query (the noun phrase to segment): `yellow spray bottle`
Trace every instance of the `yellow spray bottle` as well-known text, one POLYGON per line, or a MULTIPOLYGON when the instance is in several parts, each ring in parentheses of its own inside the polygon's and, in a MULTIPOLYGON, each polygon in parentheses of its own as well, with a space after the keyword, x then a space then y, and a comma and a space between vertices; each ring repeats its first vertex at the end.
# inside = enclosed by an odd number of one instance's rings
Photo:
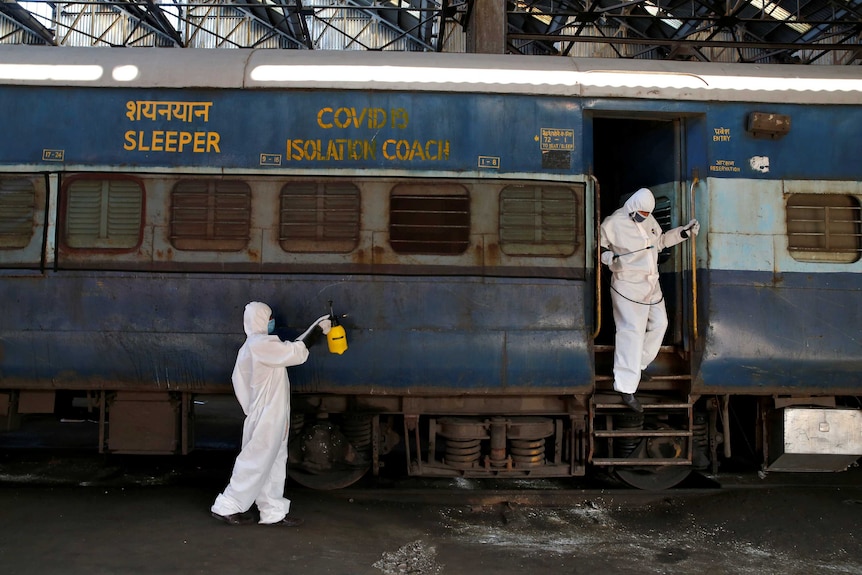
POLYGON ((342 355, 348 348, 345 330, 343 326, 339 324, 337 316, 332 312, 332 301, 330 301, 330 313, 331 327, 327 337, 328 348, 331 353, 342 355))

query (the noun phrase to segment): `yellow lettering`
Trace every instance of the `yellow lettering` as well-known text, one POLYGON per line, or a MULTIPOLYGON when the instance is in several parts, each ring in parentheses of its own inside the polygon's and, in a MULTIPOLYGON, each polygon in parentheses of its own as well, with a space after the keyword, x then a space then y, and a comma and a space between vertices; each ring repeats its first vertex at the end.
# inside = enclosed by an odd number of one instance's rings
POLYGON ((315 145, 315 142, 309 140, 305 141, 305 145, 303 150, 304 154, 307 159, 316 159, 319 155, 319 147, 315 145))
POLYGON ((393 149, 396 143, 396 140, 389 139, 384 142, 382 150, 384 158, 388 160, 392 160, 396 159, 393 149))
POLYGON ((412 162, 418 155, 418 159, 425 160, 426 158, 423 147, 420 141, 414 140, 410 151, 409 158, 412 162))
POLYGON ((138 131, 138 140, 137 151, 150 151, 150 147, 144 145, 145 137, 145 131, 138 131))
MULTIPOLYGON (((377 149, 375 140, 358 140, 343 138, 326 140, 308 140, 292 139, 286 140, 285 149, 285 157, 287 161, 328 161, 363 160, 377 160, 377 149)), ((405 144, 409 153, 409 145, 405 140, 405 144)), ((391 153, 396 154, 394 147, 391 153)), ((394 155, 389 159, 396 159, 394 155)))
POLYGON ((424 151, 426 159, 431 160, 439 160, 440 142, 438 141, 430 140, 426 142, 424 151), (436 153, 431 151, 433 147, 436 151, 436 153))
POLYGON ((328 159, 341 160, 343 159, 342 153, 343 149, 340 144, 341 140, 329 140, 328 145, 326 156, 324 159, 328 159))
POLYGON ((220 153, 220 133, 213 132, 161 131, 157 130, 152 132, 142 131, 128 131, 124 133, 124 140, 123 149, 128 151, 155 152, 166 152, 173 153, 186 151, 189 146, 194 153, 220 153))
POLYGON ((406 110, 402 108, 397 108, 391 110, 392 124, 393 128, 403 129, 407 127, 408 123, 408 114, 406 110))
POLYGON ((327 107, 328 108, 322 108, 318 113, 317 118, 318 124, 321 128, 328 129, 333 127, 332 121, 323 121, 323 114, 332 114, 333 110, 327 107))
POLYGON ((205 144, 206 140, 204 132, 195 132, 193 135, 193 147, 192 149, 194 153, 203 153, 205 150, 205 144))
POLYGON ((151 146, 152 151, 164 151, 163 144, 164 131, 152 131, 151 146))
POLYGON ((177 136, 178 132, 174 131, 165 131, 165 145, 164 147, 166 152, 177 152, 177 136))
POLYGON ((219 145, 220 141, 220 136, 218 132, 206 132, 207 136, 207 153, 211 152, 220 153, 220 149, 219 145))
POLYGON ((345 128, 349 126, 351 122, 351 110, 346 108, 339 108, 335 113, 334 121, 336 126, 340 128, 345 128))

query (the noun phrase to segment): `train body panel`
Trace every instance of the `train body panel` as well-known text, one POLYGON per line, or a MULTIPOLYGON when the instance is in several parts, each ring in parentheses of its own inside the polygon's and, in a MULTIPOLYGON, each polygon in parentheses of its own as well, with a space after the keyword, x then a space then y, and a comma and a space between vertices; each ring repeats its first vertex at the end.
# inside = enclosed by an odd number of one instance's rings
POLYGON ((332 479, 303 479, 319 486, 351 481, 378 461, 393 432, 403 433, 409 472, 424 475, 581 475, 589 465, 610 467, 635 486, 665 487, 705 459, 717 468, 717 446, 726 436, 730 396, 755 397, 764 420, 791 406, 859 407, 861 355, 862 179, 856 141, 862 126, 862 77, 849 67, 772 67, 450 55, 292 54, 263 50, 210 54, 181 51, 166 70, 147 50, 41 51, 0 48, 0 104, 7 112, 7 130, 19 136, 0 140, 0 288, 7 311, 0 318, 0 416, 10 424, 28 392, 73 391, 96 395, 101 418, 100 450, 146 452, 180 447, 134 443, 141 401, 158 400, 186 451, 193 396, 231 393, 229 374, 241 337, 241 309, 250 299, 269 302, 285 337, 291 337, 334 304, 351 341, 340 357, 313 353, 307 365, 291 369, 297 436, 313 439, 344 432, 360 452, 362 465, 341 461, 350 471, 332 479), (653 189, 658 222, 665 230, 698 218, 700 236, 660 255, 661 279, 670 322, 654 382, 641 382, 649 415, 632 419, 612 391, 613 320, 606 274, 596 260, 598 223, 640 186, 653 189))
POLYGON ((236 352, 243 340, 241 325, 242 309, 250 298, 271 303, 282 336, 297 337, 311 320, 326 312, 328 299, 351 313, 343 322, 350 332, 350 353, 337 359, 313 354, 307 367, 290 375, 297 392, 390 394, 493 393, 572 393, 592 386, 585 330, 583 282, 494 278, 469 282, 451 278, 331 276, 282 277, 241 275, 192 277, 177 275, 70 272, 26 277, 3 276, 7 311, 0 323, 4 387, 44 389, 111 389, 231 393, 230 376, 236 352))
POLYGON ((788 208, 789 196, 802 194, 815 198, 839 197, 851 202, 860 198, 859 182, 814 180, 745 181, 740 187, 719 179, 710 185, 708 274, 704 283, 708 287, 709 325, 697 388, 705 392, 786 394, 791 393, 839 393, 853 395, 860 389, 862 318, 862 262, 852 250, 835 249, 834 253, 818 254, 792 249, 794 241, 788 232, 788 221, 793 208, 788 208))
POLYGON ((709 275, 709 329, 705 335, 704 356, 695 388, 704 393, 794 394, 801 393, 855 395, 859 390, 862 365, 860 357, 862 294, 857 273, 807 275, 791 273, 777 277, 771 273, 711 271, 709 275))

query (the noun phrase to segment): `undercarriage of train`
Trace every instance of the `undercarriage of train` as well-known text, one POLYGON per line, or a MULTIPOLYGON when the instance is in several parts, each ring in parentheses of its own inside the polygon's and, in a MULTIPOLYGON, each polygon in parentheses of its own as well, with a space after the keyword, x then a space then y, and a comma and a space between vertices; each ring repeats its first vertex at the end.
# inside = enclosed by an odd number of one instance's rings
POLYGON ((645 414, 634 413, 620 402, 598 395, 592 398, 574 398, 575 411, 567 414, 531 415, 407 415, 403 416, 340 414, 297 415, 293 420, 289 471, 292 478, 304 486, 319 489, 340 488, 352 484, 371 470, 378 474, 386 455, 397 449, 406 462, 408 475, 428 477, 507 478, 538 478, 585 476, 592 467, 607 468, 628 485, 643 489, 664 489, 676 485, 688 476, 692 469, 707 469, 710 461, 710 444, 717 445, 720 433, 716 428, 710 436, 709 423, 719 420, 714 414, 694 412, 690 403, 657 399, 644 402, 645 414))
MULTIPOLYGON (((733 459, 761 472, 837 472, 855 464, 862 453, 862 398, 853 396, 694 396, 677 392, 680 380, 671 375, 658 375, 637 390, 644 412, 633 413, 609 387, 607 380, 597 378, 596 392, 563 396, 444 396, 433 397, 294 395, 292 408, 288 471, 293 481, 313 489, 343 489, 366 476, 397 476, 516 479, 589 477, 599 470, 635 488, 654 490, 676 487, 694 471, 714 475, 733 459)), ((41 446, 95 448, 105 454, 185 454, 198 449, 235 449, 243 419, 234 397, 193 394, 189 392, 152 393, 95 391, 81 393, 42 391, 0 392, 0 439, 11 438, 12 444, 23 444, 26 438, 41 446), (48 423, 42 436, 32 434, 41 423, 48 423)))
POLYGON ((611 389, 609 376, 597 376, 596 392, 565 396, 486 396, 379 398, 304 397, 294 404, 289 472, 293 479, 309 488, 328 489, 348 486, 372 470, 376 476, 393 450, 406 462, 408 475, 427 477, 513 478, 580 477, 602 467, 626 484, 641 489, 667 489, 680 483, 694 470, 717 472, 719 447, 726 435, 727 405, 717 398, 698 399, 689 394, 689 376, 682 375, 684 360, 668 367, 665 373, 643 383, 638 393, 645 412, 632 412, 611 389))
MULTIPOLYGON (((664 490, 680 484, 694 471, 715 475, 732 456, 731 438, 758 471, 843 471, 862 455, 862 439, 856 437, 862 416, 859 398, 799 396, 749 397, 722 395, 692 396, 686 361, 671 347, 662 349, 658 363, 661 368, 639 386, 638 394, 644 413, 633 412, 612 389, 612 376, 596 375, 595 392, 568 396, 488 396, 377 398, 305 397, 294 417, 289 468, 291 477, 304 486, 319 489, 341 488, 354 483, 370 471, 377 476, 384 465, 404 465, 412 477, 517 478, 583 477, 601 469, 629 486, 644 490, 664 490)), ((599 348, 597 358, 610 350, 599 348)))

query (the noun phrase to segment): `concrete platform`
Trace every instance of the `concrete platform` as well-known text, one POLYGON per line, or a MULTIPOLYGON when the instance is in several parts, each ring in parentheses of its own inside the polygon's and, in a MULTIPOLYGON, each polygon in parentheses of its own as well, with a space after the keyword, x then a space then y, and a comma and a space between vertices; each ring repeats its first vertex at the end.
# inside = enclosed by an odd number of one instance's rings
POLYGON ((316 492, 289 484, 286 495, 293 501, 292 514, 306 519, 300 528, 278 528, 255 525, 232 527, 213 520, 207 510, 229 475, 232 458, 225 454, 189 459, 123 459, 44 454, 27 458, 5 452, 0 459, 0 564, 4 573, 49 575, 160 574, 444 575, 589 574, 597 573, 760 574, 862 573, 858 519, 862 504, 862 474, 857 467, 844 474, 808 475, 731 476, 727 486, 690 486, 677 490, 648 494, 594 485, 586 488, 551 482, 511 482, 492 486, 462 479, 363 485, 332 492, 316 492), (550 497, 547 492, 562 489, 562 496, 550 497))

